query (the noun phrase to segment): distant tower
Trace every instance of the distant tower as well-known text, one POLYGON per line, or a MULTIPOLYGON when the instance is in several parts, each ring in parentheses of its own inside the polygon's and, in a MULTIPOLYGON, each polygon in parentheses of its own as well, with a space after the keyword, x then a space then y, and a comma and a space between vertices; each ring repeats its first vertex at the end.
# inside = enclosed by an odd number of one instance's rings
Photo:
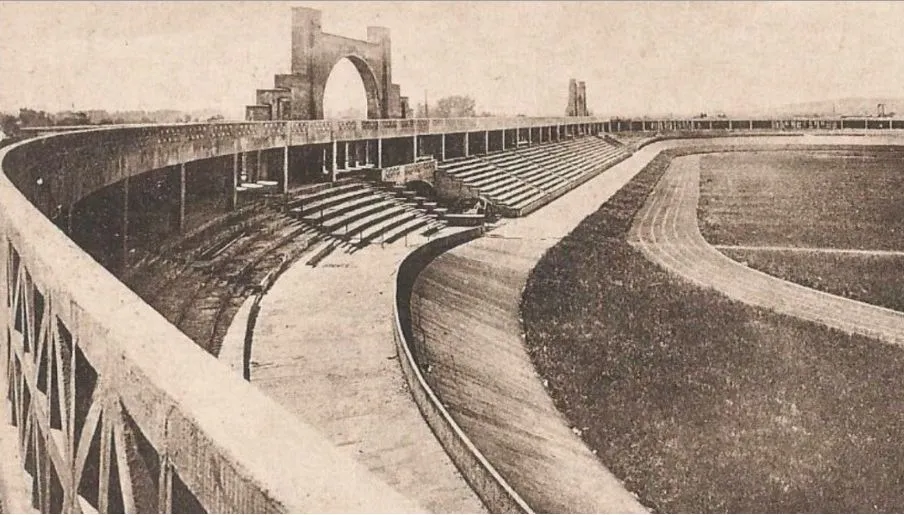
POLYGON ((569 83, 568 102, 566 109, 566 116, 587 116, 588 114, 586 100, 586 86, 584 81, 578 82, 574 79, 570 79, 569 83))

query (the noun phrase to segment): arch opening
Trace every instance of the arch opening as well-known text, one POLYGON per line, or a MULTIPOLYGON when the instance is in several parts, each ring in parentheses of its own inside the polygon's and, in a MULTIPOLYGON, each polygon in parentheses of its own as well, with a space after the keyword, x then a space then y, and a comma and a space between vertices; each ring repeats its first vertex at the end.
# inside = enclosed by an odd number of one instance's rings
POLYGON ((379 94, 375 77, 368 64, 363 60, 355 56, 344 56, 332 68, 324 85, 322 96, 323 119, 349 119, 380 118, 380 109, 379 94))

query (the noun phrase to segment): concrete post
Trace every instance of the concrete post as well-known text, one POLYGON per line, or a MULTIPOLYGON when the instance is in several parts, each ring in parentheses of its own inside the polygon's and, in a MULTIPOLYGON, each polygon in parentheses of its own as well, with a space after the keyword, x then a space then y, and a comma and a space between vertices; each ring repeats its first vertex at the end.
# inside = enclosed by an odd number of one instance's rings
POLYGON ((285 196, 288 194, 289 158, 289 146, 288 141, 283 148, 282 178, 282 192, 285 196))
POLYGON ((345 163, 343 168, 347 170, 353 167, 352 164, 354 162, 350 153, 350 146, 348 140, 344 144, 345 153, 344 158, 345 163))
POLYGON ((728 125, 728 130, 733 130, 733 123, 731 119, 729 119, 728 121, 729 127, 728 125))
POLYGON ((533 128, 531 127, 532 128, 528 128, 528 144, 529 146, 532 145, 533 140, 532 138, 533 128))
POLYGON ((467 157, 470 155, 469 150, 469 133, 465 132, 464 135, 464 156, 467 157))
MULTIPOLYGON (((129 252, 128 247, 128 241, 129 219, 128 215, 129 207, 129 177, 127 173, 122 181, 121 196, 121 227, 120 225, 121 255, 120 270, 124 272, 128 269, 129 252)), ((122 168, 122 163, 120 159, 120 168, 122 168)))
POLYGON ((501 139, 501 149, 504 151, 506 148, 506 130, 504 129, 502 130, 501 139))
POLYGON ((249 168, 248 167, 248 158, 247 160, 248 152, 241 152, 241 175, 245 175, 245 181, 250 183, 250 176, 248 172, 249 168))
POLYGON ((383 168, 382 151, 382 138, 378 138, 377 141, 377 168, 383 168))
POLYGON ((179 199, 177 219, 177 227, 180 234, 184 232, 185 228, 186 194, 186 165, 184 162, 179 164, 179 199))
POLYGON ((484 136, 485 141, 484 154, 488 154, 490 150, 489 147, 489 130, 485 131, 485 138, 484 136))
POLYGON ((330 181, 335 183, 337 174, 337 159, 338 143, 335 139, 332 142, 332 155, 331 162, 332 166, 330 171, 331 173, 330 181))
POLYGON ((289 152, 291 136, 290 126, 287 122, 285 125, 285 143, 283 149, 282 178, 282 189, 284 203, 283 208, 287 210, 289 184, 288 186, 289 166, 289 152))
POLYGON ((414 135, 412 139, 413 149, 413 155, 412 162, 416 162, 418 157, 418 136, 414 135))
POLYGON ((237 205, 237 200, 238 190, 237 192, 239 173, 239 156, 238 141, 235 144, 235 151, 233 155, 233 166, 230 184, 230 191, 228 199, 228 210, 232 211, 236 209, 237 205))
MULTIPOLYGON (((8 311, 7 302, 11 294, 9 289, 11 278, 7 275, 11 270, 10 257, 9 255, 11 244, 7 242, 7 235, 3 233, 2 237, 4 241, 0 248, 0 300, 3 304, 0 308, 0 328, 3 332, 4 336, 0 341, 0 354, 5 357, 11 356, 11 351, 9 347, 12 343, 6 336, 6 332, 9 325, 10 318, 14 315, 8 311)), ((13 378, 8 376, 5 371, 0 376, 0 391, 11 393, 8 389, 13 378)), ((4 405, 4 413, 0 418, 0 423, 10 423, 14 418, 8 409, 4 405)), ((18 273, 14 269, 12 273, 18 273)))
POLYGON ((441 160, 444 161, 446 160, 446 133, 442 133, 444 134, 441 134, 441 160))
POLYGON ((753 120, 750 120, 749 123, 749 130, 753 130, 753 120))
POLYGON ((253 172, 253 176, 249 177, 250 182, 256 182, 261 180, 262 158, 262 150, 257 150, 255 158, 255 164, 253 172))

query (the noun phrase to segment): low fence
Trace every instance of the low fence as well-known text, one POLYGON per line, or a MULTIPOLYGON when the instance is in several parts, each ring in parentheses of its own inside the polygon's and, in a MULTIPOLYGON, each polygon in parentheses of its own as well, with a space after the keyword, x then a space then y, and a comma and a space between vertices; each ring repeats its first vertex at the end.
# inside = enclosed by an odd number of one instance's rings
POLYGON ((417 362, 414 349, 408 343, 414 341, 410 327, 410 301, 413 285, 420 272, 439 254, 483 234, 483 228, 479 227, 434 240, 410 253, 398 268, 393 318, 395 339, 400 365, 408 383, 414 400, 431 429, 465 479, 491 512, 502 513, 534 513, 529 506, 495 469, 451 416, 425 379, 417 362))

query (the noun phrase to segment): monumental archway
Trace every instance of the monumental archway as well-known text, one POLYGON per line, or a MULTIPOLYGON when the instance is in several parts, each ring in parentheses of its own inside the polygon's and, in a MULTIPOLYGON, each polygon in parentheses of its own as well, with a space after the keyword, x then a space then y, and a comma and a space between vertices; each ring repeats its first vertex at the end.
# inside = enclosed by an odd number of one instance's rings
POLYGON ((292 65, 291 74, 275 75, 275 89, 257 90, 257 105, 248 106, 246 118, 254 120, 265 119, 323 119, 323 95, 327 80, 334 66, 342 59, 349 59, 359 72, 366 91, 368 118, 403 118, 403 100, 400 96, 399 86, 391 82, 391 47, 389 29, 382 27, 367 27, 367 41, 324 33, 321 28, 321 11, 297 6, 293 9, 292 32, 292 65))
POLYGON ((359 95, 363 88, 366 118, 382 118, 382 111, 379 90, 375 75, 367 62, 357 56, 350 55, 341 57, 328 73, 322 87, 316 87, 316 91, 319 91, 319 96, 314 103, 320 105, 321 117, 326 119, 330 107, 329 103, 331 99, 336 102, 341 89, 343 104, 356 103, 353 107, 357 108, 361 107, 359 95), (357 84, 353 87, 342 81, 352 81, 357 84), (348 98, 351 89, 354 89, 354 98, 348 98))

